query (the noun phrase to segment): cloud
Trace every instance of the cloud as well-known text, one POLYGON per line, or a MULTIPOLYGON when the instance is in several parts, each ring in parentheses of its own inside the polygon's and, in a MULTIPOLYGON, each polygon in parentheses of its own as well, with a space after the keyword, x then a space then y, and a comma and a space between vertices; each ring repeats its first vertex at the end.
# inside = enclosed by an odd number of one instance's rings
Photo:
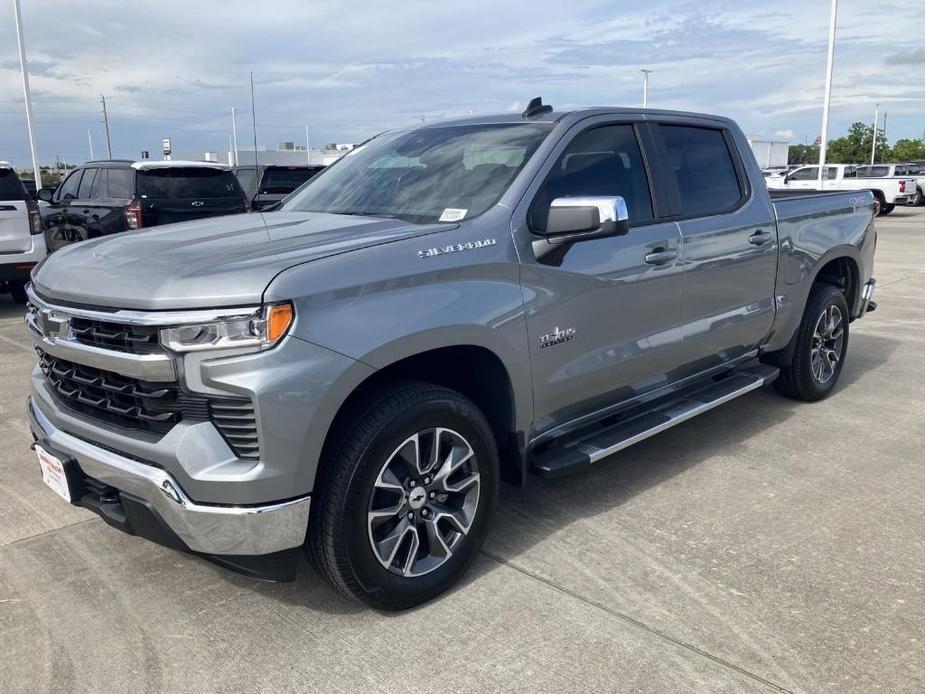
POLYGON ((794 139, 795 135, 794 131, 790 129, 784 130, 779 130, 774 133, 774 138, 777 140, 786 140, 788 141, 794 139))
POLYGON ((887 57, 886 63, 893 65, 925 65, 925 49, 919 47, 919 49, 903 52, 898 52, 887 57))
MULTIPOLYGON (((827 6, 802 0, 730 4, 725 0, 650 0, 646 4, 573 0, 565 8, 556 0, 460 0, 450 4, 425 0, 379 3, 368 0, 276 0, 272 12, 255 12, 245 0, 160 0, 157 4, 104 0, 82 0, 80 23, 61 22, 58 3, 28 2, 24 18, 41 160, 86 159, 88 129, 98 146, 102 139, 99 93, 107 95, 114 155, 133 157, 141 150, 158 150, 161 137, 171 137, 179 151, 211 150, 228 145, 231 106, 239 107, 239 132, 250 124, 249 72, 254 71, 259 141, 271 145, 281 140, 302 140, 308 123, 312 142, 356 142, 384 129, 457 116, 519 110, 535 95, 560 109, 591 105, 637 106, 642 100, 641 66, 651 68, 650 106, 720 113, 737 119, 747 132, 791 131, 797 140, 818 134, 826 57, 827 6)), ((919 137, 925 87, 885 60, 919 60, 923 52, 917 32, 896 32, 894 27, 925 25, 925 10, 920 2, 890 8, 891 23, 884 24, 875 4, 851 3, 841 9, 831 128, 837 134, 855 120, 870 120, 874 101, 889 105, 891 137, 919 137)), ((29 159, 11 4, 0 2, 0 157, 24 164, 29 159)))

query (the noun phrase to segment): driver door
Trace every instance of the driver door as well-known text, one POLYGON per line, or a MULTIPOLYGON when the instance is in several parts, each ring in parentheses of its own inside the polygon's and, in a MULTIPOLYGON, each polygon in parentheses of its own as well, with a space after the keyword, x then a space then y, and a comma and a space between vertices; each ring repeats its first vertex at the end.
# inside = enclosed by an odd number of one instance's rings
POLYGON ((525 237, 534 238, 544 230, 550 204, 556 198, 586 196, 622 196, 629 212, 630 230, 625 235, 580 241, 571 246, 559 265, 536 257, 530 244, 522 245, 522 277, 534 387, 536 434, 671 382, 673 369, 681 362, 682 324, 682 270, 678 224, 657 220, 649 175, 640 144, 642 124, 604 122, 582 130, 558 147, 526 212, 525 237))

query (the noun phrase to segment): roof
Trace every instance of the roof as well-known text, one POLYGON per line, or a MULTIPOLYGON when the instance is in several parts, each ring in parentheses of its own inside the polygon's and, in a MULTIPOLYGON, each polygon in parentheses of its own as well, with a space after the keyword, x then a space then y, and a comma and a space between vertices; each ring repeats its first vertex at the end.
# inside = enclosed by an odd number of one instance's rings
POLYGON ((0 161, 0 169, 12 169, 14 168, 12 164, 8 162, 4 161, 0 161))
POLYGON ((171 160, 143 160, 132 163, 132 168, 140 171, 145 170, 161 169, 182 167, 185 168, 207 168, 230 171, 231 167, 217 162, 197 161, 171 160))

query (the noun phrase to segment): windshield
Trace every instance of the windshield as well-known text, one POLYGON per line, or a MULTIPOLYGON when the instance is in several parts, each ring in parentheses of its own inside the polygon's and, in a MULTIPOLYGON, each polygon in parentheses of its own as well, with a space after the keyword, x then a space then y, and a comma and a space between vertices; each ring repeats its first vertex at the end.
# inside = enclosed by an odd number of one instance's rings
POLYGON ((236 179, 231 171, 209 168, 187 167, 178 167, 174 168, 154 169, 139 171, 137 187, 140 198, 153 199, 201 198, 217 198, 240 197, 241 195, 236 179))
POLYGON ((497 201, 552 128, 550 123, 439 126, 382 135, 352 151, 330 168, 317 176, 312 183, 284 204, 283 209, 291 211, 309 211, 403 218, 416 224, 457 221, 483 213, 497 201))

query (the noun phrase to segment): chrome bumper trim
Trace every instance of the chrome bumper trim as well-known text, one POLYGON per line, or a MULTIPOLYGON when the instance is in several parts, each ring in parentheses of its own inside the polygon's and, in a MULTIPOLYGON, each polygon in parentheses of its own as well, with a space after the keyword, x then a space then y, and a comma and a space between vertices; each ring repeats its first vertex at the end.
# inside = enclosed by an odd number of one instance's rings
POLYGON ((872 302, 873 296, 876 289, 876 281, 874 278, 870 278, 865 284, 862 294, 860 310, 858 315, 858 319, 864 316, 868 311, 869 306, 872 302))
POLYGON ((50 336, 46 337, 37 334, 37 330, 27 319, 33 343, 45 352, 53 356, 83 365, 117 373, 124 376, 150 382, 161 382, 176 381, 177 375, 173 360, 165 354, 136 354, 104 349, 50 336))
POLYGON ((96 446, 59 429, 45 416, 30 396, 27 404, 31 425, 36 436, 46 440, 55 448, 75 458, 85 474, 110 486, 148 501, 178 537, 194 552, 222 555, 263 555, 299 546, 304 543, 310 509, 310 497, 259 506, 227 506, 198 504, 189 498, 179 484, 168 472, 136 461, 96 446))

